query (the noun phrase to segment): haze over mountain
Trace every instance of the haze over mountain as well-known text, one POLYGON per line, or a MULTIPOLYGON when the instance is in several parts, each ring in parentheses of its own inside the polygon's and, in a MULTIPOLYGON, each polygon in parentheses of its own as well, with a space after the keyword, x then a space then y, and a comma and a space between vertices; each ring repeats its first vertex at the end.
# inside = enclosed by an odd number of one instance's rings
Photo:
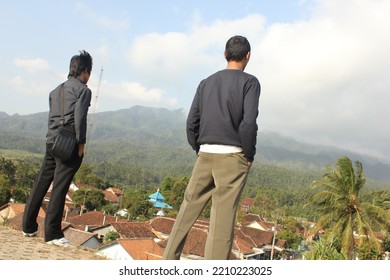
MULTIPOLYGON (((110 161, 123 162, 132 162, 137 165, 157 168, 163 165, 174 167, 177 162, 186 162, 189 171, 194 161, 195 154, 187 143, 185 132, 186 115, 181 109, 173 110, 162 108, 135 106, 128 109, 91 114, 89 116, 88 140, 85 162, 94 162, 110 161)), ((260 130, 258 137, 257 154, 254 162, 268 163, 293 169, 323 170, 326 165, 332 165, 341 156, 346 155, 353 161, 361 161, 368 178, 390 183, 390 164, 386 164, 373 157, 331 147, 305 144, 279 134, 260 130)), ((47 124, 47 112, 38 113, 29 115, 10 115, 0 111, 0 149, 16 149, 39 153, 44 153, 44 142, 47 124)))

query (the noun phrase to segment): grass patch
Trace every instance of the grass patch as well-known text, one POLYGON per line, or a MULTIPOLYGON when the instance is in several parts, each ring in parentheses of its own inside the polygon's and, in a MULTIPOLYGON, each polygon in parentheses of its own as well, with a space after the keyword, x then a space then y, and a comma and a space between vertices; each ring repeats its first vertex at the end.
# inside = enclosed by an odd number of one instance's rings
POLYGON ((14 149, 0 149, 0 157, 2 157, 6 159, 19 159, 32 158, 30 157, 37 158, 42 158, 43 155, 40 153, 34 153, 22 150, 14 149))

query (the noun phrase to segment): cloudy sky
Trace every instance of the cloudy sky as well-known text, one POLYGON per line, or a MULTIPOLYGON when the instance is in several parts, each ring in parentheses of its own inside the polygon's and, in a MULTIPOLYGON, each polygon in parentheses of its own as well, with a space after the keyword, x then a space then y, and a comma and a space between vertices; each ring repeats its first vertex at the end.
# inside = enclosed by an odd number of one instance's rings
POLYGON ((213 1, 147 0, 43 1, 16 0, 2 2, 0 12, 1 35, 0 52, 0 110, 11 115, 16 113, 24 115, 48 111, 48 93, 58 84, 66 79, 70 57, 85 48, 94 57, 94 66, 89 85, 95 95, 90 112, 112 111, 139 105, 188 110, 199 80, 227 66, 222 56, 227 38, 237 34, 246 36, 252 44, 252 57, 246 71, 257 76, 262 86, 260 105, 259 127, 263 131, 273 131, 310 143, 330 145, 376 156, 390 161, 390 130, 387 123, 390 99, 390 27, 390 0, 267 0, 213 1))

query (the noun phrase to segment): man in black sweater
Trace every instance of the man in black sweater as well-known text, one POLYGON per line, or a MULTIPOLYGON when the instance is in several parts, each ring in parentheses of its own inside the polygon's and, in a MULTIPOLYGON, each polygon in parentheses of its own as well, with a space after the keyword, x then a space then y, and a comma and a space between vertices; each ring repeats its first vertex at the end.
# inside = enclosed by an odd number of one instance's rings
POLYGON ((250 58, 250 45, 247 39, 241 36, 234 36, 227 41, 225 51, 225 57, 227 61, 226 69, 219 71, 200 82, 187 119, 187 140, 197 154, 197 160, 193 170, 191 178, 185 192, 183 201, 168 241, 164 254, 163 259, 179 259, 189 231, 210 199, 212 204, 209 230, 205 248, 205 259, 221 260, 230 258, 234 232, 235 216, 240 197, 256 152, 257 122, 259 100, 261 87, 259 81, 255 76, 245 73, 244 70, 250 58))

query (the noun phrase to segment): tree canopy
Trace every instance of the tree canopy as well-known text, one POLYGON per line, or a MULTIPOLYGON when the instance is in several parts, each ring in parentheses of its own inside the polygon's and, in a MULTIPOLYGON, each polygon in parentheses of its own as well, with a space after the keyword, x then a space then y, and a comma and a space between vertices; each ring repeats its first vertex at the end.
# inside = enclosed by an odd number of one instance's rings
POLYGON ((321 230, 325 230, 337 250, 347 258, 350 259, 354 258, 360 249, 370 243, 370 247, 380 252, 380 245, 374 233, 374 229, 377 227, 388 233, 390 224, 389 213, 377 206, 366 202, 361 203, 361 193, 366 181, 361 162, 357 161, 353 164, 349 157, 339 157, 334 166, 327 166, 327 171, 320 180, 317 180, 312 183, 312 187, 319 190, 309 198, 309 204, 313 205, 321 215, 313 230, 317 232, 321 230))

